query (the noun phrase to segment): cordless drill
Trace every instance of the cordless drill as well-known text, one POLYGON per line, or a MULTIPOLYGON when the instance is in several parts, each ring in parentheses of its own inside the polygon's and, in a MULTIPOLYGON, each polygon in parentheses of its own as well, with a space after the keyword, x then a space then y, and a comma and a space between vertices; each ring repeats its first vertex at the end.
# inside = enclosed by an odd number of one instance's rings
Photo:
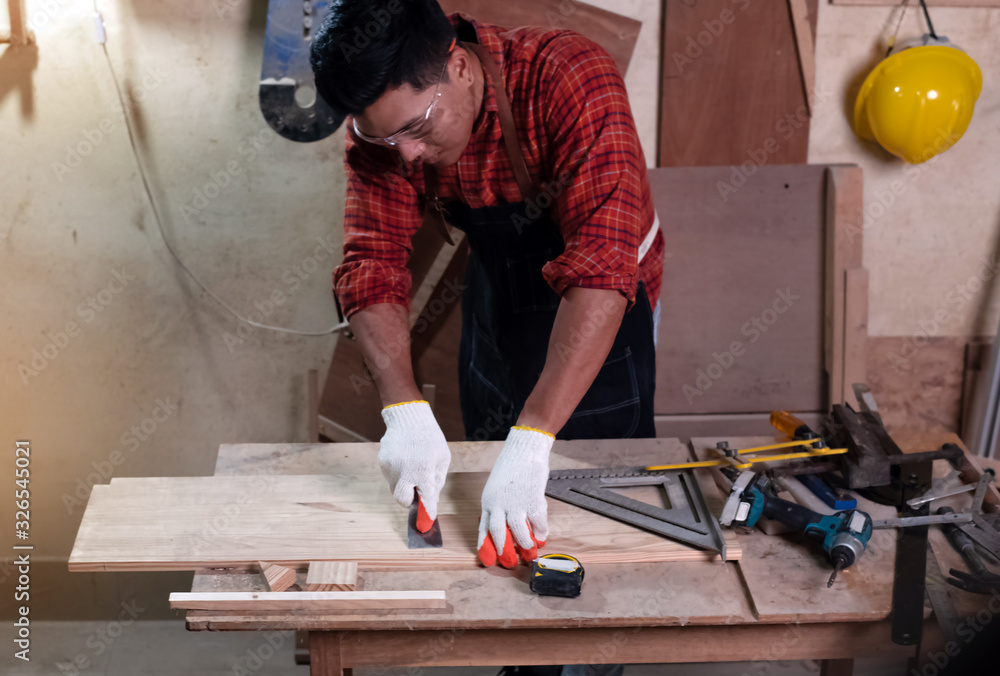
POLYGON ((719 524, 726 526, 743 526, 751 529, 762 516, 780 522, 794 532, 802 532, 808 537, 822 542, 822 548, 835 568, 826 587, 831 587, 838 573, 852 565, 865 551, 872 534, 873 526, 870 516, 865 512, 855 509, 843 510, 831 515, 823 515, 798 504, 776 497, 773 487, 767 476, 746 471, 735 476, 731 493, 723 509, 719 524))

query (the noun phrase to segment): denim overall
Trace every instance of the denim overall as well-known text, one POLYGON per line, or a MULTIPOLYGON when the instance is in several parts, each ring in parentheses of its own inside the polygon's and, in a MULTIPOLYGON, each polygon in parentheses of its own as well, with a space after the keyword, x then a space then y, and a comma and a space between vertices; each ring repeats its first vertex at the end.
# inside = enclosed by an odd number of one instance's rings
MULTIPOLYGON (((560 298, 543 278, 542 267, 565 250, 561 233, 546 209, 530 208, 535 191, 529 180, 501 76, 490 55, 478 45, 466 43, 477 55, 494 84, 505 145, 525 201, 472 209, 459 201, 442 204, 436 199, 436 176, 432 166, 425 166, 429 213, 437 210, 450 224, 466 233, 470 246, 462 305, 462 333, 459 357, 460 401, 467 440, 504 440, 538 380, 546 360, 550 337, 560 298)), ((654 438, 653 413, 655 366, 653 314, 644 287, 640 282, 634 305, 624 316, 611 350, 590 388, 556 438, 565 439, 654 438)), ((612 320, 605 311, 598 311, 572 333, 568 345, 561 346, 556 357, 579 348, 579 341, 612 320)))

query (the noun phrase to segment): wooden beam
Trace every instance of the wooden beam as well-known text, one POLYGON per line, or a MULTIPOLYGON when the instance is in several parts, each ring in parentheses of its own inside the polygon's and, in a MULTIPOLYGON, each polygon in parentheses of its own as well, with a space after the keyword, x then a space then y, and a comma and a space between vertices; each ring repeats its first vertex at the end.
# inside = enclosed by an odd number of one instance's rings
POLYGON ((268 590, 272 592, 281 592, 286 590, 297 582, 297 572, 292 568, 268 562, 260 562, 261 572, 264 578, 268 590))
POLYGON ((845 399, 855 407, 859 406, 853 391, 853 383, 867 383, 867 336, 869 277, 867 269, 858 267, 845 270, 844 315, 844 377, 845 399))
POLYGON ((352 673, 350 668, 345 669, 342 657, 341 646, 342 632, 308 632, 308 649, 310 676, 340 676, 352 673))
POLYGON ((35 37, 32 31, 28 27, 26 20, 25 0, 8 0, 10 31, 10 35, 2 38, 0 42, 8 42, 13 46, 23 46, 35 43, 35 37))
POLYGON ((233 610, 247 612, 291 611, 314 612, 330 612, 344 610, 442 609, 446 607, 445 590, 428 591, 317 592, 227 592, 209 593, 179 592, 171 593, 169 599, 170 607, 174 609, 201 610, 233 610))
MULTIPOLYGON (((981 8, 1000 7, 1000 0, 928 0, 928 5, 930 9, 937 7, 950 7, 981 8)), ((871 6, 883 6, 896 5, 900 4, 900 0, 830 0, 831 4, 838 5, 871 6)), ((916 0, 909 6, 919 8, 919 6, 916 0)))
POLYGON ((409 318, 409 327, 412 329, 423 312, 438 285, 441 281, 453 257, 461 251, 464 243, 464 233, 456 230, 451 234, 455 243, 454 247, 443 242, 435 254, 426 273, 418 286, 415 290, 411 302, 409 318))
POLYGON ((423 397, 428 403, 433 412, 435 408, 436 392, 436 385, 432 384, 423 384, 421 388, 421 393, 423 397))
POLYGON ((446 13, 463 12, 481 21, 509 28, 524 26, 539 26, 549 29, 570 29, 594 41, 608 52, 623 75, 627 72, 639 33, 643 22, 595 6, 581 0, 508 0, 502 3, 491 0, 441 0, 440 5, 446 13))
POLYGON ((317 415, 318 423, 318 430, 320 434, 335 442, 369 442, 373 441, 321 415, 317 415))
POLYGON ((889 621, 789 624, 761 624, 722 626, 647 627, 637 632, 622 628, 510 629, 447 632, 447 644, 441 640, 442 631, 352 631, 343 635, 341 654, 345 664, 357 668, 371 666, 427 666, 431 667, 510 664, 512 658, 531 664, 565 664, 573 660, 590 664, 611 663, 625 659, 638 663, 667 663, 775 660, 775 646, 781 645, 781 660, 793 660, 877 656, 908 656, 913 649, 891 643, 889 621), (438 650, 427 650, 428 645, 437 646, 441 644, 438 650), (622 635, 627 636, 627 644, 622 648, 622 635))
MULTIPOLYGON (((479 570, 475 546, 482 491, 488 472, 452 472, 447 479, 438 509, 444 547, 408 550, 406 532, 407 513, 390 498, 383 477, 365 474, 220 476, 212 477, 117 478, 109 484, 94 486, 68 563, 71 571, 194 570, 221 567, 243 569, 260 561, 298 568, 311 561, 334 560, 357 562, 360 567, 421 570, 438 569, 479 570)), ((553 551, 571 551, 584 557, 588 563, 605 563, 715 560, 719 555, 676 542, 553 499, 548 504, 549 523, 554 527, 547 546, 553 551)), ((664 444, 660 462, 687 460, 686 448, 664 444)), ((739 560, 742 547, 734 534, 726 534, 729 558, 739 560)), ((470 442, 471 448, 490 448, 490 442, 470 442)))
POLYGON ((806 0, 788 0, 789 4, 801 75, 809 115, 812 116, 814 111, 814 97, 816 85, 816 70, 815 51, 806 0))
POLYGON ((307 373, 307 405, 309 418, 307 422, 308 432, 308 441, 311 443, 319 443, 319 407, 320 395, 318 373, 317 369, 309 369, 307 373))
POLYGON ((824 273, 824 367, 828 376, 828 406, 854 400, 850 384, 845 382, 846 308, 847 270, 861 267, 863 231, 862 217, 863 203, 863 178, 861 168, 850 165, 834 165, 826 169, 824 273))
POLYGON ((306 582, 306 591, 356 591, 357 577, 357 562, 322 561, 310 562, 306 582))

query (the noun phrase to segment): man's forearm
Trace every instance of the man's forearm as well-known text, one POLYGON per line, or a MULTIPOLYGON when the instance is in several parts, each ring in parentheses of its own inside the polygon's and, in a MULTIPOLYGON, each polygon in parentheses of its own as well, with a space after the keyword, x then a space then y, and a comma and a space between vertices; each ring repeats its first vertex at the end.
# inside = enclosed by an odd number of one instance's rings
POLYGON ((565 291, 559 306, 550 338, 545 365, 538 382, 526 402, 517 423, 537 428, 556 434, 565 424, 595 379, 612 347, 627 306, 627 299, 619 291, 571 287, 565 291))
POLYGON ((407 310, 399 304, 380 303, 366 307, 353 315, 350 320, 350 326, 361 348, 369 369, 376 382, 383 406, 406 401, 420 400, 422 396, 416 385, 413 374, 410 341, 410 333, 407 310))

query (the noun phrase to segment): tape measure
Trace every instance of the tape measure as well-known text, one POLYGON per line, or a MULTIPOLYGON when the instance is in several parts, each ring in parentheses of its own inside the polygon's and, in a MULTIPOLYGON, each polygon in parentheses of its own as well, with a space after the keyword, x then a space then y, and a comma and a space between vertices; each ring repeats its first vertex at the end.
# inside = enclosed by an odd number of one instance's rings
POLYGON ((558 596, 572 598, 580 596, 584 573, 584 569, 580 561, 571 556, 562 554, 547 554, 533 561, 530 577, 529 588, 532 592, 542 595, 558 596))

